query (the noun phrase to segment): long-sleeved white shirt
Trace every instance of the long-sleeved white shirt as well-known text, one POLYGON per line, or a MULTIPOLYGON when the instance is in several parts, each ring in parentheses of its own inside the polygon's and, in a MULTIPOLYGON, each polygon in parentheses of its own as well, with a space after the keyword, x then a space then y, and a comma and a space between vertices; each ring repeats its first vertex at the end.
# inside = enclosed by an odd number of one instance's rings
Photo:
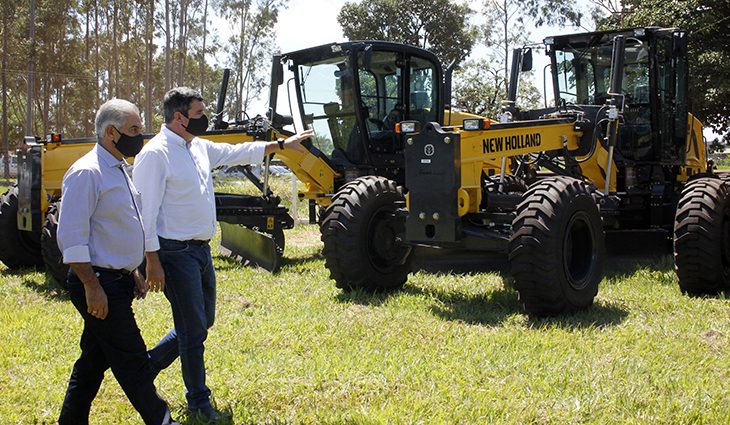
POLYGON ((150 252, 159 250, 159 237, 176 240, 210 240, 216 231, 216 214, 213 184, 210 170, 221 165, 258 163, 263 160, 266 142, 254 142, 237 144, 217 143, 197 137, 189 143, 163 125, 160 132, 147 143, 135 159, 133 174, 133 182, 141 194, 142 202, 142 219, 145 226, 145 251, 150 252))
POLYGON ((90 263, 94 266, 116 269, 126 269, 132 271, 137 268, 142 261, 145 238, 139 212, 140 199, 138 193, 124 168, 127 162, 118 160, 109 152, 97 143, 89 152, 74 163, 65 174, 62 184, 62 197, 57 234, 58 244, 63 256, 64 263, 90 263))

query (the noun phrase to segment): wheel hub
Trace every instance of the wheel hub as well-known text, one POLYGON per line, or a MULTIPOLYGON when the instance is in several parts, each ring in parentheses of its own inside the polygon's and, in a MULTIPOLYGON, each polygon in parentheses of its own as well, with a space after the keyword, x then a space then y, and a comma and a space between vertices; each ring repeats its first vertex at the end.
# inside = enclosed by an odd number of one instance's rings
POLYGON ((567 226, 565 239, 563 245, 564 268, 570 284, 574 289, 579 290, 585 288, 588 283, 588 279, 595 261, 595 243, 594 236, 591 230, 590 221, 586 214, 582 212, 578 212, 572 216, 567 226))

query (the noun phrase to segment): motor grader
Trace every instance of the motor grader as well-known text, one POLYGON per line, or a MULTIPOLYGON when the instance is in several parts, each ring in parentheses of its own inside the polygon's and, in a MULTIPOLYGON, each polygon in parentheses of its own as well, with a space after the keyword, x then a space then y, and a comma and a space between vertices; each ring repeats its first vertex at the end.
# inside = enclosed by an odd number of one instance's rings
POLYGON ((530 69, 532 49, 520 49, 515 56, 509 100, 499 121, 458 115, 450 109, 450 70, 443 71, 436 57, 416 48, 376 42, 355 42, 330 45, 282 56, 281 60, 294 74, 287 91, 295 93, 300 125, 317 130, 311 149, 337 171, 331 191, 311 190, 301 194, 325 207, 319 217, 326 264, 337 286, 347 290, 383 290, 401 287, 409 274, 415 246, 508 254, 515 286, 525 311, 538 316, 568 313, 592 306, 603 274, 605 232, 655 231, 674 236, 674 257, 681 290, 691 293, 714 293, 727 288, 730 251, 728 247, 728 189, 708 161, 700 122, 687 111, 687 34, 679 29, 640 28, 551 37, 544 40, 553 86, 554 106, 523 111, 515 103, 519 69, 530 69))

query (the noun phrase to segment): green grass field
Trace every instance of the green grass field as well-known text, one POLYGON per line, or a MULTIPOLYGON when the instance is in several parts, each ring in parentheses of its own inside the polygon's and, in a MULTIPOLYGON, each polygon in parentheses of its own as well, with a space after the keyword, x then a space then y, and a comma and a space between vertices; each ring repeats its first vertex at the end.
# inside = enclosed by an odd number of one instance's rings
MULTIPOLYGON (((503 272, 505 263, 478 262, 459 267, 484 271, 457 274, 417 271, 402 290, 389 294, 343 293, 327 278, 317 227, 302 224, 286 232, 287 249, 283 268, 277 275, 246 267, 214 253, 218 277, 218 319, 210 334, 206 353, 209 381, 217 405, 231 424, 408 424, 564 423, 730 424, 730 302, 726 297, 692 298, 680 294, 670 256, 638 256, 631 252, 610 258, 594 307, 576 316, 537 320, 522 314, 515 291, 509 288, 503 272)), ((78 343, 82 321, 64 293, 39 270, 11 271, 0 265, 0 424, 54 423, 58 414, 71 368, 79 353, 78 343)), ((92 409, 92 424, 141 423, 109 371, 92 409)), ((134 303, 138 322, 148 346, 154 344, 171 326, 170 308, 162 293, 134 303)), ((178 360, 155 381, 181 423, 196 423, 184 415, 185 401, 178 360)))
MULTIPOLYGON (((637 260, 611 258, 594 308, 575 316, 535 321, 521 313, 516 292, 506 287, 500 273, 438 274, 416 272, 402 290, 386 296, 340 292, 328 279, 315 226, 299 226, 287 232, 286 264, 278 275, 247 268, 218 255, 218 317, 207 342, 208 379, 218 406, 233 423, 377 424, 382 423, 730 423, 730 304, 726 298, 689 298, 679 293, 669 257, 637 260)), ((63 292, 39 271, 11 272, 3 267, 0 271, 0 393, 0 423, 52 423, 57 416, 73 361, 77 358, 81 320, 63 292)), ((139 423, 139 419, 109 372, 92 409, 92 422, 102 424, 139 423)), ((146 300, 134 302, 138 320, 147 344, 154 344, 172 323, 168 305, 162 294, 151 294, 146 300)), ((178 362, 159 376, 157 385, 182 422, 187 421, 178 362)))

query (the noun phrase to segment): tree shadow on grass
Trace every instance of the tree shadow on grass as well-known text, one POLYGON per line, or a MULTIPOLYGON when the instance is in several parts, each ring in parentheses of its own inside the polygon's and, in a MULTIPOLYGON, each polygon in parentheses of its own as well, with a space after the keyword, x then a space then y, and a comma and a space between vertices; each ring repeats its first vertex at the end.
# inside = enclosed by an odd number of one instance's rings
POLYGON ((606 238, 606 249, 607 255, 604 270, 605 278, 616 278, 631 275, 641 269, 649 269, 653 271, 667 272, 673 270, 672 247, 668 232, 628 232, 624 233, 607 233, 606 238))
MULTIPOLYGON (((518 293, 513 289, 509 262, 505 255, 493 255, 464 251, 448 251, 420 250, 414 262, 414 269, 437 276, 458 273, 468 277, 480 272, 490 272, 498 275, 505 284, 500 288, 481 293, 473 293, 451 289, 447 290, 427 286, 418 286, 407 284, 400 291, 380 292, 372 293, 360 290, 343 291, 336 296, 337 301, 354 303, 367 306, 380 306, 392 296, 405 293, 410 295, 425 296, 433 300, 429 309, 434 315, 443 319, 477 325, 498 326, 515 314, 525 314, 518 297, 518 293)), ((530 326, 557 326, 569 328, 601 327, 614 326, 624 321, 629 313, 620 306, 604 302, 599 302, 586 310, 570 315, 558 316, 546 318, 529 318, 530 326)), ((639 268, 640 264, 633 267, 639 268)))
POLYGON ((41 268, 21 268, 13 270, 7 269, 0 272, 1 275, 19 279, 22 285, 44 297, 53 300, 64 301, 69 299, 68 295, 65 289, 48 274, 43 274, 43 280, 40 284, 37 280, 35 280, 28 277, 39 272, 43 273, 45 271, 41 268))
POLYGON ((557 327, 565 329, 604 328, 616 326, 624 322, 629 313, 626 309, 616 304, 608 302, 599 302, 586 309, 575 313, 571 315, 563 315, 543 318, 529 317, 529 322, 532 327, 541 328, 548 328, 557 327))
MULTIPOLYGON (((287 267, 306 266, 312 263, 322 260, 324 257, 321 252, 313 252, 313 253, 306 255, 294 257, 295 258, 283 257, 280 261, 279 268, 275 273, 287 267)), ((216 271, 223 272, 242 268, 243 267, 257 267, 256 265, 238 258, 224 255, 217 255, 213 257, 217 260, 216 271)))
POLYGON ((289 257, 285 257, 282 259, 281 266, 282 268, 292 266, 306 266, 312 263, 320 261, 325 258, 323 253, 319 249, 319 251, 291 258, 289 257))
POLYGON ((231 425, 235 424, 232 410, 230 406, 222 407, 217 407, 217 410, 220 415, 220 421, 212 422, 202 417, 195 414, 189 414, 186 407, 181 406, 176 412, 173 412, 173 417, 180 425, 204 425, 214 423, 222 425, 231 425))
POLYGON ((50 276, 46 275, 44 281, 40 285, 37 281, 29 280, 23 280, 23 285, 33 290, 46 298, 58 301, 67 301, 70 299, 67 291, 63 288, 50 276))
POLYGON ((516 292, 509 288, 501 287, 491 291, 480 293, 474 293, 434 290, 427 288, 409 286, 405 291, 415 295, 424 294, 434 300, 429 308, 432 314, 444 320, 455 321, 476 325, 495 326, 505 322, 508 317, 522 312, 516 292))
MULTIPOLYGON (((510 317, 516 314, 526 314, 519 300, 517 292, 509 287, 505 286, 488 292, 475 294, 471 293, 436 291, 414 287, 409 287, 407 291, 416 294, 424 293, 437 300, 437 304, 431 306, 430 309, 433 314, 446 320, 453 320, 475 325, 494 326, 502 324, 510 317)), ((603 303, 595 304, 587 309, 573 314, 542 318, 527 316, 531 326, 557 326, 563 328, 578 328, 615 326, 623 322, 628 315, 627 311, 619 306, 603 303)))
POLYGON ((379 306, 386 302, 391 297, 403 292, 402 290, 379 291, 373 292, 367 291, 360 289, 354 290, 341 290, 335 297, 336 301, 342 303, 350 303, 364 306, 375 307, 379 306))
MULTIPOLYGON (((370 293, 362 290, 342 291, 335 297, 338 302, 351 303, 372 307, 380 306, 393 296, 401 294, 426 297, 431 300, 428 308, 432 314, 444 320, 461 322, 472 325, 489 326, 499 326, 516 314, 526 314, 519 301, 517 292, 509 287, 504 287, 481 293, 471 293, 410 285, 406 285, 403 289, 396 291, 370 293)), ((558 327, 572 329, 615 326, 623 322, 628 315, 628 311, 618 305, 604 302, 600 302, 583 311, 570 315, 541 318, 528 316, 530 326, 547 327, 558 327)))

